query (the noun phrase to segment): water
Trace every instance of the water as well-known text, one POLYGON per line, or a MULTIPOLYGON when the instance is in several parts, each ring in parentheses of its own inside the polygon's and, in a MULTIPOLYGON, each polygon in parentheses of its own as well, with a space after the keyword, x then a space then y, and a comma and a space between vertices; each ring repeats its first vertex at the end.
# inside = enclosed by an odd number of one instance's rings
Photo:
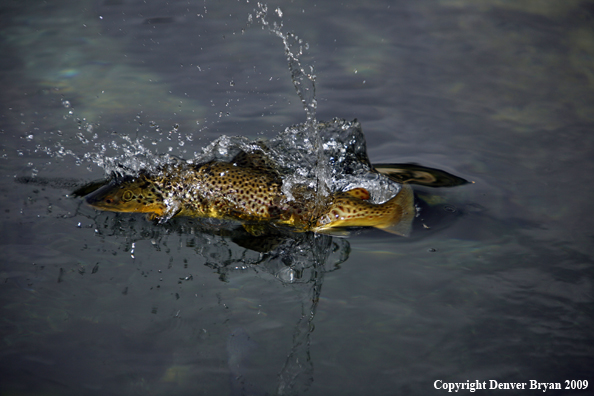
MULTIPOLYGON (((229 337, 240 327, 255 344, 237 346, 250 364, 241 366, 249 390, 272 394, 444 394, 434 388, 434 381, 560 382, 592 378, 592 189, 585 176, 592 172, 592 110, 593 8, 591 2, 483 1, 336 3, 268 3, 269 20, 281 21, 276 8, 282 11, 283 32, 292 32, 309 45, 299 62, 315 66, 316 120, 359 119, 372 163, 415 162, 452 172, 476 183, 452 189, 414 188, 432 204, 407 239, 374 230, 344 240, 325 236, 294 239, 282 234, 269 245, 218 225, 181 219, 157 226, 137 216, 97 213, 67 195, 77 183, 103 178, 103 167, 131 157, 127 151, 150 147, 150 152, 135 152, 136 168, 151 164, 156 154, 192 158, 220 135, 271 139, 286 128, 308 120, 301 100, 295 93, 282 41, 256 20, 257 4, 238 2, 232 6, 205 2, 17 2, 3 4, 1 79, 2 183, 2 345, 0 350, 1 394, 230 394, 235 389, 230 377, 229 337), (37 183, 14 183, 34 175, 37 183), (114 163, 100 165, 98 158, 114 158, 114 163)), ((588 391, 564 390, 545 394, 584 394, 588 391)), ((505 394, 535 394, 507 390, 505 394)))

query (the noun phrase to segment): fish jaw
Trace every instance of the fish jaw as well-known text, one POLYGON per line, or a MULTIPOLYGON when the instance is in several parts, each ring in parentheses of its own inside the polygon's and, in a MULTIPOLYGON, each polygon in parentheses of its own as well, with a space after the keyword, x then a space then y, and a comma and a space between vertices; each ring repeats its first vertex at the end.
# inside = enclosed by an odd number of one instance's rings
POLYGON ((403 236, 409 235, 416 212, 414 205, 414 195, 409 185, 404 184, 397 195, 383 204, 372 204, 365 199, 357 198, 361 193, 354 194, 349 192, 336 194, 335 199, 325 215, 320 217, 312 231, 322 233, 333 233, 332 229, 348 227, 374 227, 392 233, 403 236))

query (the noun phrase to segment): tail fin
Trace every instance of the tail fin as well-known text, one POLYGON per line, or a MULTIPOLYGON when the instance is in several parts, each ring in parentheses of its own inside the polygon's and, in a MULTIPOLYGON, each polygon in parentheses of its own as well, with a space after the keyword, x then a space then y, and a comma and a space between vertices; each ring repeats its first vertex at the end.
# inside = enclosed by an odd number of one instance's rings
POLYGON ((416 164, 374 164, 375 170, 396 182, 401 183, 408 183, 421 185, 431 187, 452 187, 462 185, 469 183, 468 181, 445 171, 433 168, 421 166, 416 164))
POLYGON ((389 221, 384 224, 376 225, 376 227, 390 233, 406 237, 409 237, 412 227, 412 223, 416 215, 416 210, 414 204, 414 196, 413 189, 407 184, 403 184, 398 194, 384 205, 394 205, 394 215, 389 221))

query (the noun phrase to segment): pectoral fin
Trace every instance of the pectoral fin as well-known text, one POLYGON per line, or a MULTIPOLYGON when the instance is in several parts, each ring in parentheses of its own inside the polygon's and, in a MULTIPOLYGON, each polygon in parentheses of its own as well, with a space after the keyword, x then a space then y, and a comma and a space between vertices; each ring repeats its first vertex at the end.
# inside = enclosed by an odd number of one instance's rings
POLYGON ((350 236, 351 232, 344 228, 340 228, 334 227, 336 228, 331 228, 316 230, 315 232, 317 233, 340 238, 347 238, 350 236))
POLYGON ((391 221, 385 224, 376 226, 378 228, 390 233, 406 237, 409 237, 412 227, 412 223, 416 215, 416 209, 414 205, 414 193, 409 184, 403 184, 400 192, 392 199, 397 206, 393 217, 391 221))

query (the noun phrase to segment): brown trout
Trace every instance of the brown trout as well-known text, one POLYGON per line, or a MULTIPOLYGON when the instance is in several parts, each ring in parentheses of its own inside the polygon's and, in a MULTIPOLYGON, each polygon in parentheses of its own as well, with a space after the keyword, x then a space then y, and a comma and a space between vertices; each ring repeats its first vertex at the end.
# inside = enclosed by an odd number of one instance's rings
POLYGON ((245 161, 245 153, 241 161, 235 159, 230 162, 213 161, 200 165, 184 163, 166 165, 154 172, 141 171, 138 176, 115 177, 109 184, 88 195, 85 201, 94 208, 106 211, 146 213, 150 219, 166 220, 174 216, 186 216, 240 221, 249 232, 257 228, 259 224, 270 224, 290 227, 297 232, 310 231, 338 235, 342 234, 341 227, 374 227, 399 235, 408 236, 415 213, 413 188, 403 183, 398 194, 383 204, 374 204, 369 201, 369 192, 363 188, 357 188, 323 197, 321 204, 315 204, 315 190, 297 187, 291 191, 294 199, 289 199, 282 191, 282 179, 274 169, 258 161, 245 161))

